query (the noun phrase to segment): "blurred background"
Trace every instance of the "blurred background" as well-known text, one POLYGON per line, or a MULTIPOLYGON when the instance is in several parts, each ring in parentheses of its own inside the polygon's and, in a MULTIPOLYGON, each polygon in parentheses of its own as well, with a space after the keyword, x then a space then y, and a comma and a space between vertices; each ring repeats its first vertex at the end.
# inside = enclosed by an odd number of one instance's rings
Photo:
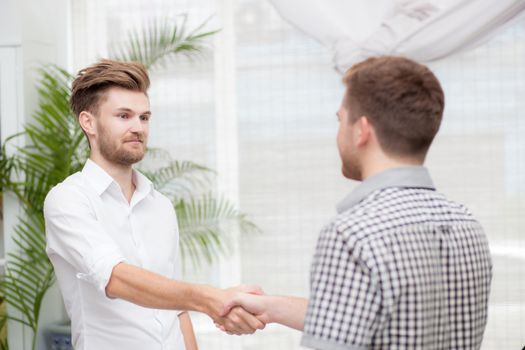
MULTIPOLYGON (((232 234, 233 251, 219 261, 196 268, 187 263, 183 272, 186 280, 226 287, 242 283, 259 284, 267 293, 308 296, 310 264, 319 230, 335 215, 335 204, 357 185, 342 178, 335 140, 337 124, 336 114, 344 90, 340 73, 334 70, 331 50, 283 19, 271 2, 259 0, 150 0, 47 0, 46 6, 29 1, 11 6, 24 16, 12 33, 0 32, 0 67, 6 75, 15 74, 16 86, 8 86, 1 99, 2 142, 12 131, 17 132, 37 102, 34 87, 38 65, 48 62, 55 63, 73 73, 107 55, 127 38, 129 31, 159 19, 175 20, 186 14, 188 28, 195 28, 206 21, 205 30, 221 30, 207 39, 208 49, 190 58, 181 56, 152 72, 150 96, 153 115, 149 145, 167 150, 174 159, 194 161, 217 171, 216 187, 232 200, 262 231, 254 234, 232 234)), ((525 225, 525 88, 525 21, 517 21, 477 47, 428 63, 443 85, 446 97, 444 121, 426 162, 438 189, 454 200, 466 204, 482 223, 488 235, 494 260, 494 273, 487 330, 482 349, 521 349, 525 344, 525 244, 523 233, 525 225)), ((192 314, 200 349, 271 350, 299 349, 301 333, 273 324, 252 336, 234 337, 221 334, 207 316, 192 314)), ((44 300, 41 327, 65 318, 58 291, 53 287, 44 300)), ((9 333, 12 349, 31 349, 28 332, 13 326, 9 333)), ((17 217, 7 207, 4 211, 4 229, 17 217)), ((10 5, 4 2, 1 28, 14 20, 6 15, 10 5)), ((5 254, 11 246, 5 233, 3 248, 5 254)))

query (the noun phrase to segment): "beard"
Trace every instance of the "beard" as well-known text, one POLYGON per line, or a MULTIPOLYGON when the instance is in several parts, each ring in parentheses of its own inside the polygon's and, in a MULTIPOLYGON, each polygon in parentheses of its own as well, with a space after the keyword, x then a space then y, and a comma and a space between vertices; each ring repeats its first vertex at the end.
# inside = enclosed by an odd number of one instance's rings
POLYGON ((141 141, 140 147, 128 149, 124 148, 125 143, 117 144, 115 143, 113 138, 102 129, 100 132, 100 137, 98 146, 101 154, 106 160, 120 165, 129 166, 138 162, 143 159, 145 152, 145 138, 144 134, 135 134, 124 139, 124 142, 128 141, 137 140, 141 141))
POLYGON ((345 157, 341 157, 342 163, 342 173, 344 177, 349 179, 358 181, 362 181, 362 168, 355 154, 350 154, 345 157))

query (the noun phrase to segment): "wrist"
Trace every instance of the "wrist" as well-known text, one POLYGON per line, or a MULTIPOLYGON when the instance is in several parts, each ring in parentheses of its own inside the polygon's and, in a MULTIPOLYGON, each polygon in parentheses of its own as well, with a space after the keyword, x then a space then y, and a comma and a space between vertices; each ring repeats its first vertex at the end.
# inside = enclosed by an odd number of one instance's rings
POLYGON ((267 322, 265 323, 279 323, 279 311, 278 313, 279 308, 274 309, 276 308, 273 307, 279 303, 279 297, 277 296, 262 296, 266 299, 265 302, 264 308, 265 310, 264 314, 267 322))
POLYGON ((217 293, 216 289, 210 286, 206 285, 195 285, 195 290, 194 295, 192 298, 193 310, 206 314, 213 318, 219 312, 216 310, 217 306, 217 293))

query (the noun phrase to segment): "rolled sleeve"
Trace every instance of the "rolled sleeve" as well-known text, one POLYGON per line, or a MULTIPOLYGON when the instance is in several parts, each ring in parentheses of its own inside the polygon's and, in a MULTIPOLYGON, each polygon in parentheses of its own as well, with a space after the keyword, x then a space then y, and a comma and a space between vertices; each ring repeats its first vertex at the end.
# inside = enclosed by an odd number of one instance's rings
POLYGON ((317 349, 366 349, 371 345, 373 337, 378 327, 379 315, 381 307, 381 294, 370 270, 355 250, 349 248, 345 239, 331 224, 321 233, 316 250, 311 275, 311 293, 306 315, 304 333, 301 343, 304 346, 317 349))
POLYGON ((45 199, 44 212, 46 228, 47 253, 52 263, 58 256, 71 265, 76 273, 76 277, 91 284, 98 290, 105 295, 105 289, 110 279, 113 268, 119 263, 125 261, 123 254, 115 242, 99 222, 94 211, 91 206, 88 197, 71 186, 62 186, 52 190, 45 199))
POLYGON ((113 249, 115 247, 102 247, 94 254, 93 258, 94 264, 88 268, 88 273, 77 272, 76 276, 77 278, 93 284, 98 290, 105 293, 105 289, 110 280, 113 268, 118 264, 126 260, 124 258, 121 254, 120 251, 113 249))

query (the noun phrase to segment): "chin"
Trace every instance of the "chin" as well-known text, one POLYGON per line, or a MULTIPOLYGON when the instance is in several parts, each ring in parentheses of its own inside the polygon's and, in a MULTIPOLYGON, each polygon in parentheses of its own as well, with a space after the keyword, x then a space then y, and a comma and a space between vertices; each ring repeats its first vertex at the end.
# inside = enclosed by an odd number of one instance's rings
POLYGON ((361 172, 357 169, 348 169, 343 166, 342 169, 342 175, 346 178, 352 180, 358 181, 362 181, 362 179, 361 172))
POLYGON ((145 154, 144 152, 120 152, 113 157, 114 161, 122 165, 130 166, 136 163, 137 163, 143 159, 145 154))

